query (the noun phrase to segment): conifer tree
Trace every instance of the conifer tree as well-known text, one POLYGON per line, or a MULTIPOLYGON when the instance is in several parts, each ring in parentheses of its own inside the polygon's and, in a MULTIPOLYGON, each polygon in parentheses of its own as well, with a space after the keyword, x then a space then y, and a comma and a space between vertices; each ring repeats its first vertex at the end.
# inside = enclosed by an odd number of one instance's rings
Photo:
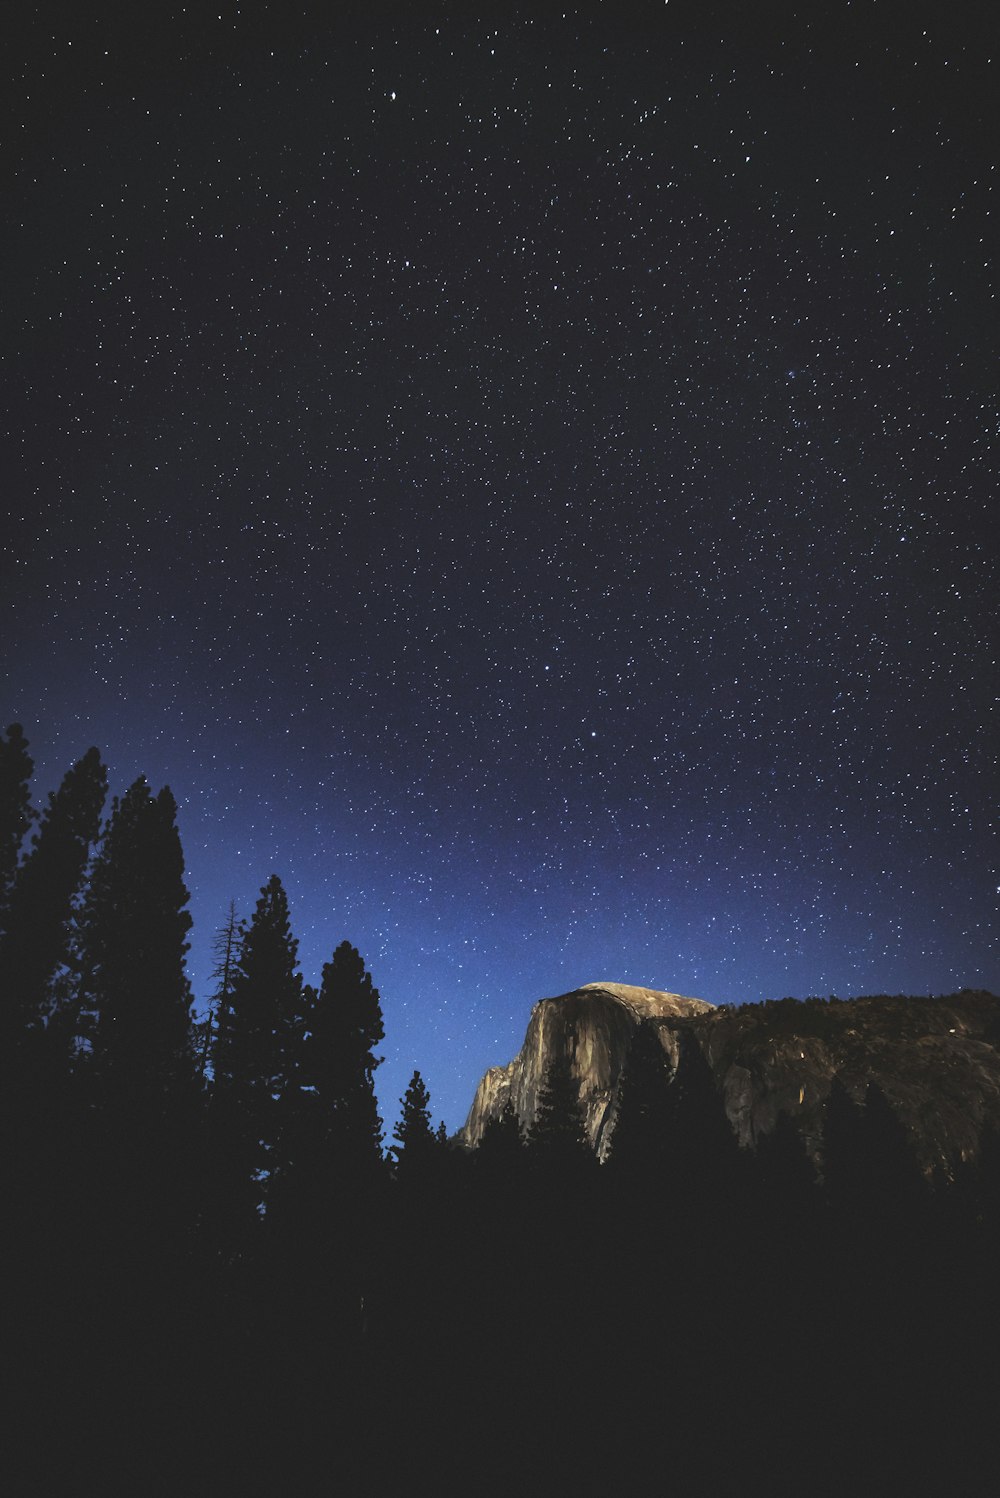
POLYGON ((29 784, 34 766, 21 725, 15 722, 7 728, 5 737, 0 737, 0 926, 16 868, 22 842, 32 820, 29 784))
POLYGON ((167 787, 154 796, 141 776, 114 802, 93 865, 77 923, 75 942, 79 979, 75 1001, 81 1046, 77 1090, 87 1102, 84 1126, 87 1140, 83 1189, 84 1220, 77 1229, 93 1255, 89 1274, 113 1296, 119 1279, 150 1284, 172 1281, 193 1247, 197 1192, 195 1177, 201 1104, 192 1022, 192 998, 185 966, 191 922, 174 798, 167 787))
POLYGON ((381 1060, 373 1051, 385 1036, 379 995, 358 951, 346 941, 339 944, 329 963, 324 965, 320 990, 310 1015, 304 1054, 304 1083, 314 1091, 323 1124, 331 1169, 370 1176, 378 1173, 382 1163, 382 1130, 374 1087, 374 1073, 381 1060))
POLYGON ((755 1162, 759 1202, 763 1216, 779 1225, 800 1219, 816 1203, 816 1172, 807 1153, 801 1133, 790 1114, 783 1111, 778 1114, 773 1131, 758 1138, 755 1162))
POLYGON ((395 1146, 393 1152, 397 1174, 404 1181, 416 1181, 425 1178, 437 1157, 439 1144, 432 1127, 429 1108, 430 1096, 419 1071, 415 1071, 401 1100, 402 1112, 394 1131, 395 1146))
POLYGON ((925 1202, 927 1188, 905 1125, 878 1083, 868 1083, 862 1120, 864 1146, 872 1188, 874 1209, 885 1219, 893 1219, 902 1225, 910 1214, 925 1202))
POLYGON ((862 1111, 839 1076, 834 1076, 825 1104, 822 1157, 824 1195, 830 1207, 839 1214, 855 1209, 858 1203, 869 1194, 864 1179, 868 1169, 863 1150, 863 1126, 862 1111))
POLYGON ((7 907, 7 929, 0 939, 0 1026, 5 1054, 22 1042, 28 1031, 39 1032, 53 1004, 53 979, 69 954, 72 918, 92 845, 97 839, 107 785, 106 771, 96 747, 91 749, 67 772, 58 790, 50 794, 29 852, 17 870, 9 892, 7 907))
POLYGON ((174 798, 166 787, 154 798, 142 776, 114 804, 92 872, 81 918, 81 966, 80 1001, 92 1054, 90 1064, 106 1103, 152 1108, 190 1102, 195 1074, 190 988, 185 965, 191 922, 174 798))
POLYGON ((668 1096, 667 1144, 661 1178, 665 1192, 682 1213, 694 1213, 704 1223, 732 1211, 743 1182, 743 1161, 711 1068, 697 1040, 689 1030, 681 1030, 679 1037, 678 1062, 668 1096))
POLYGON ((557 1050, 548 1066, 538 1097, 535 1117, 528 1134, 528 1145, 535 1159, 553 1162, 587 1161, 592 1155, 581 1108, 579 1082, 573 1072, 569 1054, 557 1050))
POLYGON ((356 1335, 382 1279, 385 1253, 382 1136, 373 1076, 380 1059, 373 1050, 384 1035, 379 995, 357 949, 343 941, 323 969, 320 993, 310 994, 294 1107, 284 1109, 281 1160, 268 1201, 267 1224, 275 1260, 288 1266, 287 1276, 310 1286, 308 1302, 312 1316, 328 1315, 344 1335, 356 1335))
POLYGON ((301 1049, 306 1023, 307 992, 297 965, 297 944, 291 932, 287 896, 277 874, 263 886, 252 917, 243 934, 229 986, 228 1003, 217 1011, 213 1064, 213 1113, 216 1129, 222 1128, 239 1190, 249 1191, 258 1176, 285 1172, 288 1162, 276 1154, 279 1138, 289 1139, 288 1113, 294 1114, 301 1080, 301 1049))
POLYGON ((476 1151, 477 1161, 488 1166, 494 1162, 517 1160, 522 1152, 524 1143, 519 1120, 512 1101, 509 1097, 499 1112, 489 1119, 484 1129, 476 1151))
POLYGON ((824 1141, 824 1185, 829 1205, 842 1214, 901 1221, 920 1204, 924 1194, 923 1178, 903 1125, 880 1087, 873 1083, 867 1086, 863 1107, 853 1102, 839 1078, 835 1078, 827 1102, 824 1141))
POLYGON ((668 1142, 671 1115, 670 1078, 667 1059, 654 1024, 643 1021, 633 1032, 619 1086, 619 1092, 610 1159, 617 1174, 624 1171, 641 1176, 649 1175, 662 1161, 668 1142))
POLYGON ((203 1078, 211 1065, 216 1034, 229 1012, 233 987, 245 928, 236 913, 235 902, 230 901, 226 921, 213 938, 213 953, 215 964, 211 975, 216 985, 210 1000, 207 1013, 200 1026, 201 1066, 203 1078))
POLYGON ((512 1100, 508 1097, 500 1111, 489 1120, 485 1127, 473 1157, 475 1172, 481 1178, 484 1189, 494 1196, 498 1193, 508 1193, 526 1183, 525 1166, 529 1158, 518 1117, 512 1100))

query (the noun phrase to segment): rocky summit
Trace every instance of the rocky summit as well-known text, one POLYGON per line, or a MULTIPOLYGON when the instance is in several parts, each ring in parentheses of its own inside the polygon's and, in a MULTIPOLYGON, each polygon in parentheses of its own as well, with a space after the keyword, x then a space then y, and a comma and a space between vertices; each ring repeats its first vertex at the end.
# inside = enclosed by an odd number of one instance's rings
POLYGON ((773 1128, 781 1111, 794 1117, 813 1156, 821 1155, 824 1104, 836 1076, 860 1103, 870 1083, 879 1086, 904 1123, 924 1168, 950 1171, 957 1161, 974 1156, 984 1125, 1000 1128, 1000 999, 988 992, 968 990, 941 997, 872 996, 853 999, 792 999, 718 1008, 701 999, 613 982, 597 982, 534 1004, 521 1051, 508 1065, 489 1069, 480 1083, 459 1139, 475 1148, 488 1124, 510 1102, 524 1130, 532 1125, 545 1072, 556 1056, 566 1057, 580 1084, 581 1104, 590 1140, 603 1159, 613 1134, 618 1088, 633 1031, 641 1021, 653 1023, 670 1062, 676 1063, 680 1031, 690 1029, 711 1064, 729 1119, 742 1145, 751 1146, 773 1128))
POLYGON ((460 1138, 469 1147, 477 1146, 488 1123, 510 1102, 524 1130, 534 1122, 540 1090, 548 1067, 558 1054, 567 1057, 580 1085, 580 1097, 588 1134, 598 1153, 604 1155, 620 1077, 634 1028, 643 1020, 656 1021, 664 1047, 676 1060, 677 1026, 713 1012, 713 1006, 701 999, 641 987, 610 982, 592 982, 570 992, 541 1000, 533 1006, 521 1052, 507 1065, 490 1068, 482 1078, 460 1138))

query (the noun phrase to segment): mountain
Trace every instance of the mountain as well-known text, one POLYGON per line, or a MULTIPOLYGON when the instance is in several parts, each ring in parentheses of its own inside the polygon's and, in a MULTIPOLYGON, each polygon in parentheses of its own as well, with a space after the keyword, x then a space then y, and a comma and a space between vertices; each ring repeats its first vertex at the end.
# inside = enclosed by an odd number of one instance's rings
POLYGON ((479 1084, 468 1118, 459 1136, 464 1145, 476 1147, 488 1122, 499 1114, 510 1100, 524 1130, 534 1122, 539 1092, 547 1068, 556 1054, 568 1055, 573 1073, 580 1080, 581 1098, 588 1135, 599 1153, 604 1154, 605 1136, 631 1036, 638 1022, 649 1020, 662 1025, 661 1040, 675 1061, 677 1026, 712 1012, 713 1006, 702 1000, 636 986, 595 982, 559 996, 539 1000, 533 1007, 521 1051, 508 1065, 489 1069, 479 1084))
POLYGON ((475 1148, 489 1122, 510 1100, 523 1128, 531 1126, 545 1069, 558 1053, 567 1056, 578 1079, 588 1134, 599 1156, 605 1157, 613 1131, 618 1085, 632 1033, 639 1022, 651 1022, 672 1063, 676 1062, 679 1031, 690 1028, 710 1062, 734 1131, 745 1146, 772 1130, 780 1111, 793 1115, 813 1156, 820 1153, 825 1100, 836 1075, 859 1102, 870 1082, 879 1085, 905 1124, 924 1168, 944 1167, 974 1154, 985 1122, 1000 1128, 1000 999, 991 993, 969 990, 942 997, 868 996, 850 1000, 790 999, 718 1009, 701 999, 616 983, 589 983, 578 989, 534 1004, 521 1052, 507 1066, 490 1068, 481 1081, 459 1140, 475 1148))

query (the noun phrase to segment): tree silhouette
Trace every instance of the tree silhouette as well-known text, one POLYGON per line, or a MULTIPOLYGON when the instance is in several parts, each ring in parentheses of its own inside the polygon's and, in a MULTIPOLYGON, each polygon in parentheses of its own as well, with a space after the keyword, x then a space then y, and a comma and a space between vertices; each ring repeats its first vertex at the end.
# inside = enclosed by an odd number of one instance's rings
POLYGON ((523 1155, 524 1143, 519 1118, 509 1097, 499 1112, 488 1120, 476 1149, 476 1160, 483 1168, 519 1161, 523 1155))
POLYGON ((278 1153, 279 1139, 287 1143, 290 1133, 288 1114, 295 1114, 301 1080, 301 1052, 306 1026, 307 992, 297 965, 297 943, 292 935, 286 893, 276 874, 262 888, 252 917, 246 928, 229 982, 228 1004, 217 1011, 213 1064, 212 1115, 214 1129, 221 1132, 233 1170, 234 1207, 249 1190, 260 1203, 263 1183, 269 1175, 287 1173, 291 1162, 278 1153))
POLYGON ((34 766, 21 725, 15 722, 7 728, 5 737, 0 737, 0 929, 22 842, 32 820, 29 784, 34 766))
MULTIPOLYGON (((0 1192, 6 1221, 15 1228, 20 1262, 15 1278, 30 1303, 30 1285, 35 1284, 47 1314, 51 1314, 60 1287, 82 1271, 81 1207, 89 1163, 87 1118, 73 1072, 73 1009, 63 991, 75 908, 92 843, 97 839, 107 775, 97 750, 93 748, 66 773, 57 791, 51 793, 28 853, 17 869, 8 893, 7 928, 0 940, 0 1192)), ((11 798, 15 811, 25 803, 15 794, 11 798)))
POLYGON ((307 1312, 315 1325, 327 1325, 330 1336, 357 1337, 375 1300, 387 1245, 384 1230, 382 1131, 374 1088, 374 1072, 380 1060, 373 1052, 384 1033, 378 992, 358 951, 343 941, 323 969, 320 993, 310 995, 293 1105, 284 1108, 280 1160, 268 1206, 268 1240, 278 1271, 287 1284, 299 1283, 298 1309, 288 1308, 289 1317, 307 1312))
POLYGON ((116 1306, 123 1358, 136 1305, 143 1304, 151 1314, 168 1282, 175 1282, 192 1249, 196 1218, 196 1163, 201 1094, 193 1047, 192 1000, 185 964, 191 922, 174 798, 166 787, 154 797, 141 777, 112 806, 74 925, 74 991, 66 1010, 79 1044, 74 1080, 80 1141, 64 1135, 63 1156, 76 1152, 81 1178, 71 1228, 79 1243, 80 1271, 106 1306, 108 1346, 112 1348, 112 1308, 116 1306))
POLYGON ((138 778, 120 800, 116 798, 91 875, 81 917, 81 974, 79 998, 91 1054, 90 1066, 106 1098, 146 1110, 191 1094, 195 1073, 190 989, 185 964, 191 922, 174 798, 167 787, 153 797, 144 778, 138 778))
POLYGON ((824 1180, 827 1199, 836 1212, 879 1222, 881 1226, 903 1222, 922 1204, 926 1188, 906 1130, 880 1087, 873 1083, 867 1086, 863 1107, 854 1103, 840 1081, 835 1077, 827 1102, 824 1138, 824 1180))
POLYGON ((213 940, 213 955, 215 959, 212 976, 216 986, 209 1003, 208 1010, 200 1028, 201 1068, 204 1078, 212 1062, 216 1033, 228 1014, 245 929, 236 912, 235 902, 230 901, 226 922, 217 932, 213 940))
POLYGON ((339 1171, 370 1177, 382 1168, 382 1130, 374 1087, 374 1073, 381 1059, 373 1052, 385 1035, 378 992, 359 952, 346 941, 340 943, 323 969, 321 986, 310 1016, 308 1034, 303 1054, 303 1082, 314 1091, 323 1116, 331 1164, 339 1171))
POLYGON ((759 1202, 764 1217, 782 1223, 798 1218, 814 1206, 817 1194, 815 1169, 807 1153, 801 1133, 790 1114, 783 1111, 778 1114, 773 1131, 759 1138, 756 1149, 756 1172, 759 1202))
POLYGON ((584 1122, 580 1098, 580 1084, 573 1072, 569 1056, 565 1051, 555 1051, 546 1071, 538 1096, 535 1118, 528 1132, 528 1146, 535 1160, 553 1164, 586 1161, 593 1157, 584 1122))
POLYGON ((678 1063, 668 1095, 668 1117, 661 1180, 668 1197, 676 1203, 678 1211, 694 1216, 707 1226, 734 1211, 743 1181, 743 1165, 737 1140, 730 1125, 711 1068, 694 1034, 688 1030, 680 1031, 678 1063))
POLYGON ((97 838, 107 785, 106 771, 97 749, 93 747, 67 772, 58 790, 50 794, 29 852, 14 876, 7 901, 7 928, 0 941, 0 987, 3 993, 0 1021, 5 1054, 23 1043, 27 1031, 38 1033, 48 1019, 54 1002, 53 980, 69 952, 74 903, 80 890, 91 846, 97 838))
POLYGON ((353 1243, 342 1245, 349 1259, 361 1234, 358 1218, 383 1172, 382 1135, 373 1078, 379 1060, 373 1049, 384 1034, 378 993, 358 951, 343 941, 323 969, 320 993, 307 992, 307 1007, 292 1082, 281 1110, 282 1130, 269 1210, 272 1230, 287 1242, 312 1243, 314 1254, 331 1253, 333 1243, 347 1232, 353 1243))
POLYGON ((883 1090, 875 1083, 870 1083, 866 1089, 863 1123, 864 1146, 869 1162, 869 1174, 873 1183, 876 1208, 885 1216, 901 1222, 924 1203, 927 1189, 907 1129, 883 1090))
POLYGON ((667 1058, 660 1042, 658 1029, 654 1023, 642 1022, 633 1032, 620 1082, 610 1159, 615 1171, 648 1176, 662 1161, 667 1147, 672 1110, 669 1089, 670 1078, 667 1058))
POLYGON ((429 1109, 430 1096, 419 1071, 415 1071, 401 1100, 402 1112, 394 1131, 395 1146, 393 1152, 397 1176, 408 1183, 426 1180, 438 1157, 440 1145, 432 1127, 429 1109))
POLYGON ((862 1111, 839 1076, 834 1076, 824 1107, 824 1123, 822 1157, 824 1194, 831 1208, 838 1213, 857 1209, 871 1195, 864 1152, 864 1136, 862 1111))

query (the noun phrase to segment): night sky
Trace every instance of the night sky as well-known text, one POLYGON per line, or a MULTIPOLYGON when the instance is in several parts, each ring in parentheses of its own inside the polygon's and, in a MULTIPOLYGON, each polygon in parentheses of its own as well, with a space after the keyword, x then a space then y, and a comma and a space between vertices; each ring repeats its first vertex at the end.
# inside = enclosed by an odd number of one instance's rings
POLYGON ((0 715, 23 723, 37 761, 37 801, 92 742, 104 750, 116 792, 141 774, 177 795, 195 922, 190 968, 199 1002, 207 995, 211 939, 232 897, 245 915, 272 871, 284 879, 309 981, 345 936, 361 950, 381 991, 387 1032, 378 1090, 389 1118, 414 1066, 427 1078, 434 1116, 459 1125, 482 1070, 515 1054, 534 999, 604 978, 730 1002, 793 995, 1000 989, 995 803, 997 320, 991 272, 998 130, 993 7, 968 3, 686 4, 364 6, 74 4, 24 5, 4 48, 3 421, 0 715))

